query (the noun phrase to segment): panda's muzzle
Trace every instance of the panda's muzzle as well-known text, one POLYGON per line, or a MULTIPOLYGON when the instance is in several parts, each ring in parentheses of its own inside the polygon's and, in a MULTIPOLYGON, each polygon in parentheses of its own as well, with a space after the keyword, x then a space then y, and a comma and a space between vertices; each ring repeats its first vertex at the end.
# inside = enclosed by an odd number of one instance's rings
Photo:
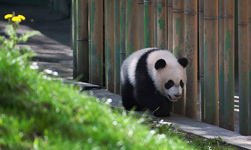
POLYGON ((178 100, 181 96, 181 94, 176 94, 178 95, 174 95, 178 100))
POLYGON ((182 96, 179 94, 175 95, 174 94, 175 98, 171 98, 173 97, 168 94, 168 99, 173 102, 179 101, 177 100, 182 96))

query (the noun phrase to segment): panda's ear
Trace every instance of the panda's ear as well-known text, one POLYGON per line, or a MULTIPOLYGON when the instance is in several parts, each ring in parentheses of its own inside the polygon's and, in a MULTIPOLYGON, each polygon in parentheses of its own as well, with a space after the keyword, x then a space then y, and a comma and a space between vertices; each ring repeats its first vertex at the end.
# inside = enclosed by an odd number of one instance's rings
POLYGON ((185 68, 188 64, 188 59, 183 57, 183 58, 178 59, 179 64, 185 68))
POLYGON ((157 70, 161 68, 164 68, 166 65, 166 61, 163 59, 159 59, 155 64, 155 69, 157 70))

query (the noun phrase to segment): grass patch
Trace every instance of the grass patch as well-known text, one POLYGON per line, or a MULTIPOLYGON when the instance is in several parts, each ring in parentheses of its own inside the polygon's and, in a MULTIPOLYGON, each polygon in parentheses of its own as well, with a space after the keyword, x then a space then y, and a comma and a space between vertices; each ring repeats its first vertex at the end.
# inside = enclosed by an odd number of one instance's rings
POLYGON ((193 146, 189 146, 186 142, 182 141, 179 137, 153 133, 148 125, 142 125, 143 118, 139 119, 128 114, 124 111, 120 112, 112 109, 107 105, 96 98, 80 93, 77 87, 70 86, 66 85, 59 81, 52 81, 50 76, 43 72, 40 73, 31 67, 28 58, 33 54, 29 53, 21 54, 19 50, 11 49, 7 50, 0 47, 0 139, 0 149, 91 149, 180 149, 193 149, 193 146))

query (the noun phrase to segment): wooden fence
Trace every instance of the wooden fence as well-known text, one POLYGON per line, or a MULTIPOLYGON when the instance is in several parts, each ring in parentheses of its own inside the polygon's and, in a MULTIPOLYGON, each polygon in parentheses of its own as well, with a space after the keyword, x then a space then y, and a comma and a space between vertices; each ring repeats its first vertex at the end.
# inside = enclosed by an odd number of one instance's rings
POLYGON ((239 132, 243 135, 251 135, 251 60, 251 25, 251 1, 245 0, 72 0, 72 44, 74 60, 74 70, 73 77, 83 81, 99 85, 115 93, 120 93, 120 67, 124 59, 133 52, 144 47, 156 47, 168 49, 173 52, 176 57, 188 57, 189 64, 186 70, 187 74, 187 85, 184 91, 184 96, 173 106, 173 111, 191 118, 197 119, 197 103, 200 102, 200 117, 201 121, 225 128, 234 131, 234 111, 238 105, 239 117, 239 132), (236 93, 240 98, 234 99, 236 93), (234 85, 236 80, 239 85, 234 85), (238 92, 235 93, 235 86, 238 92), (239 105, 235 104, 239 101, 239 105))

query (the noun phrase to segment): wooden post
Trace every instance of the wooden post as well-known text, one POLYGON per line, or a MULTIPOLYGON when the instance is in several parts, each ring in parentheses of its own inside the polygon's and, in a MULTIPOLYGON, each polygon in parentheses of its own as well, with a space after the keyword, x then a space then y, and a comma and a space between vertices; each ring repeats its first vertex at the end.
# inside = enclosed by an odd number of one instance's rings
POLYGON ((92 31, 91 33, 92 29, 90 28, 92 28, 91 21, 91 15, 92 17, 91 10, 92 7, 91 6, 92 0, 88 0, 88 37, 89 45, 88 43, 89 49, 89 82, 91 82, 90 78, 91 80, 90 74, 91 76, 91 56, 90 58, 91 54, 92 50, 91 51, 92 47, 91 49, 92 43, 91 44, 92 35, 92 31))
POLYGON ((235 74, 238 74, 238 68, 239 70, 238 65, 238 0, 235 0, 234 5, 236 6, 234 12, 234 18, 235 26, 234 24, 235 28, 235 34, 234 32, 235 36, 235 74))
POLYGON ((204 51, 205 49, 204 55, 205 63, 204 74, 205 72, 204 81, 205 85, 204 89, 205 99, 205 108, 204 121, 206 122, 217 126, 219 123, 218 101, 219 97, 218 96, 218 42, 218 0, 205 0, 204 3, 204 36, 205 34, 204 41, 204 51))
POLYGON ((200 90, 200 117, 201 121, 204 121, 204 0, 199 0, 199 68, 200 90))
POLYGON ((143 49, 144 47, 144 0, 138 0, 138 49, 143 49))
POLYGON ((186 116, 190 118, 197 119, 197 70, 198 66, 197 61, 198 54, 197 53, 197 39, 198 41, 197 34, 197 0, 185 0, 185 49, 186 57, 188 58, 189 64, 186 69, 187 76, 186 101, 186 116))
POLYGON ((77 8, 77 31, 76 35, 77 39, 76 45, 77 43, 77 76, 81 76, 82 77, 78 80, 85 82, 89 82, 89 58, 88 39, 88 0, 77 0, 76 6, 77 8))
POLYGON ((119 94, 120 94, 120 0, 115 0, 114 18, 114 35, 114 53, 115 53, 114 56, 114 93, 119 94))
POLYGON ((249 95, 249 103, 248 101, 249 105, 248 109, 249 111, 248 117, 249 119, 249 123, 248 121, 249 127, 248 126, 249 130, 249 135, 251 135, 251 82, 250 84, 251 78, 251 1, 249 0, 248 3, 248 47, 249 59, 248 57, 249 61, 249 93, 248 91, 249 95))
POLYGON ((89 56, 90 62, 89 61, 90 70, 90 76, 89 74, 90 79, 90 83, 96 84, 101 86, 102 88, 103 84, 103 0, 91 0, 91 14, 89 22, 90 22, 90 26, 91 32, 90 30, 91 38, 91 48, 89 56))
POLYGON ((168 8, 168 50, 172 52, 173 52, 173 0, 168 0, 168 6, 167 4, 168 8))
POLYGON ((157 47, 157 0, 152 0, 153 2, 153 20, 154 22, 153 27, 154 25, 153 30, 154 28, 153 35, 153 39, 154 37, 153 42, 153 47, 157 47))
MULTIPOLYGON (((125 34, 126 36, 125 32, 126 24, 125 26, 126 22, 126 4, 127 0, 120 0, 120 66, 121 66, 125 58, 125 44, 126 38, 125 34)), ((120 86, 120 92, 121 90, 121 84, 120 86)))
POLYGON ((224 19, 225 11, 225 5, 224 1, 226 0, 219 0, 219 126, 223 128, 224 128, 224 118, 225 120, 224 109, 225 105, 224 100, 224 83, 225 85, 224 78, 224 45, 225 27, 224 19))
POLYGON ((125 26, 126 22, 126 1, 128 0, 121 0, 120 5, 120 66, 121 66, 125 58, 125 44, 126 38, 125 34, 126 36, 125 32, 126 24, 125 26))
POLYGON ((248 9, 248 1, 246 0, 238 0, 238 48, 239 64, 238 62, 239 68, 239 128, 240 134, 244 135, 248 135, 248 46, 247 41, 248 43, 248 38, 247 31, 248 33, 247 23, 248 19, 247 15, 248 9))
POLYGON ((137 14, 138 10, 137 9, 137 0, 127 0, 126 7, 126 29, 125 33, 126 37, 126 44, 125 42, 126 50, 126 56, 130 55, 133 52, 137 50, 138 50, 138 35, 137 22, 138 24, 137 14))
POLYGON ((145 0, 144 3, 144 7, 145 5, 144 10, 144 47, 153 47, 154 45, 154 17, 153 15, 154 13, 153 0, 149 0, 147 1, 145 0))
POLYGON ((76 0, 72 0, 71 17, 71 26, 72 24, 71 33, 72 31, 71 38, 71 45, 73 52, 73 79, 77 78, 77 54, 76 39, 76 16, 77 18, 76 11, 76 0))
MULTIPOLYGON (((184 57, 185 56, 184 43, 184 5, 184 1, 174 0, 173 1, 173 51, 174 55, 178 58, 184 57)), ((174 112, 183 115, 185 115, 185 96, 186 98, 185 88, 184 88, 182 96, 175 104, 174 102, 174 112)))
POLYGON ((108 91, 114 92, 114 0, 105 0, 105 75, 106 87, 108 91))
POLYGON ((165 0, 165 9, 164 7, 165 11, 165 33, 166 45, 165 49, 168 49, 168 0, 165 0))
POLYGON ((234 80, 234 31, 234 0, 225 0, 225 34, 224 38, 225 42, 224 63, 224 119, 225 117, 224 124, 224 128, 234 131, 234 80))
POLYGON ((165 20, 167 20, 166 13, 166 0, 157 0, 157 6, 156 4, 157 10, 157 15, 156 13, 157 21, 157 46, 158 48, 167 49, 167 43, 166 30, 167 30, 166 28, 167 24, 166 26, 167 21, 165 20))

